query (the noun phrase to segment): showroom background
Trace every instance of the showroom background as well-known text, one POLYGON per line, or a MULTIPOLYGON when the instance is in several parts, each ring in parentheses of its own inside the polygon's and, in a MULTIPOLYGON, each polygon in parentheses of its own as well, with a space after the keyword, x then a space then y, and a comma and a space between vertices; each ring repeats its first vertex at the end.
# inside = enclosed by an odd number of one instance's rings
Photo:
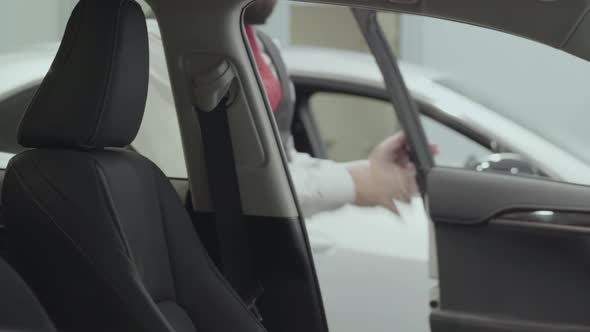
MULTIPOLYGON (((524 43, 517 38, 449 22, 389 14, 380 20, 387 31, 388 38, 403 60, 419 64, 445 74, 444 84, 476 101, 504 114, 525 126, 553 140, 568 150, 584 151, 585 159, 590 161, 590 150, 585 147, 590 138, 585 121, 573 121, 572 117, 585 116, 590 102, 587 91, 587 81, 590 76, 590 65, 573 57, 565 57, 555 50, 529 42, 524 43)), ((286 47, 294 45, 325 46, 364 51, 366 47, 348 9, 282 1, 276 11, 266 30, 286 47)), ((0 52, 34 43, 56 41, 60 38, 75 0, 47 0, 9 1, 5 0, 0 15, 0 52), (33 2, 36 9, 31 10, 33 2)))

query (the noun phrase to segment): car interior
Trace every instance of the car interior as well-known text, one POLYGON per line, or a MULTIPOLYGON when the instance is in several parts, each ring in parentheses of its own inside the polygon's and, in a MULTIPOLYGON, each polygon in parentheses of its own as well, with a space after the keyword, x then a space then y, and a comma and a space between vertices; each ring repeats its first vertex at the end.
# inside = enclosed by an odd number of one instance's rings
MULTIPOLYGON (((151 161, 129 148, 140 127, 146 102, 149 74, 149 58, 146 22, 142 8, 133 0, 81 0, 72 13, 57 54, 41 85, 9 101, 16 105, 28 98, 32 99, 18 128, 2 128, 14 134, 14 140, 0 141, 1 150, 19 152, 0 175, 0 331, 299 331, 328 332, 328 328, 305 223, 300 212, 280 142, 279 130, 275 125, 238 18, 243 13, 244 1, 220 1, 211 6, 202 1, 150 1, 161 27, 186 160, 188 180, 170 179, 151 161), (195 19, 194 12, 208 12, 195 19)), ((428 206, 435 230, 440 296, 432 302, 431 331, 588 331, 584 289, 590 288, 587 267, 589 188, 547 180, 436 167, 425 155, 430 153, 416 114, 404 113, 400 118, 409 132, 428 206), (536 211, 553 211, 556 217, 550 224, 534 218, 536 211)), ((588 1, 577 0, 564 7, 556 32, 525 24, 521 26, 496 15, 485 15, 479 10, 455 12, 435 0, 423 7, 416 1, 392 1, 375 7, 442 16, 489 26, 536 39, 588 59, 590 46, 582 38, 590 20, 578 14, 590 8, 588 1)), ((391 91, 404 85, 390 80, 386 84, 399 112, 416 111, 406 90, 391 91)), ((539 1, 526 1, 533 16, 556 20, 539 1)), ((395 68, 389 57, 379 63, 388 80, 395 68)), ((299 144, 311 150, 322 150, 302 140, 299 144)), ((470 1, 452 0, 457 6, 470 1)))
MULTIPOLYGON (((265 315, 265 326, 281 330, 321 330, 325 324, 306 238, 297 215, 288 218, 249 216, 250 230, 246 230, 256 240, 256 276, 264 286, 264 298, 254 304, 257 296, 240 296, 223 277, 201 243, 193 224, 206 229, 212 217, 208 212, 190 214, 164 174, 150 161, 125 148, 136 135, 141 120, 147 92, 148 68, 147 36, 144 15, 139 5, 130 0, 105 2, 81 1, 73 12, 51 70, 37 91, 18 129, 18 142, 29 149, 11 160, 3 179, 2 208, 3 221, 20 220, 9 224, 4 256, 33 290, 59 330, 112 331, 151 331, 264 330, 258 315, 265 315), (294 304, 308 312, 305 319, 298 319, 290 313, 294 304), (99 296, 101 300, 95 303, 86 301, 89 296, 99 296), (74 86, 77 92, 77 98, 66 97, 74 86), (291 298, 290 305, 285 303, 284 297, 291 298), (268 245, 278 250, 268 251, 268 245)), ((233 267, 229 261, 223 261, 222 269, 225 273, 233 267)))

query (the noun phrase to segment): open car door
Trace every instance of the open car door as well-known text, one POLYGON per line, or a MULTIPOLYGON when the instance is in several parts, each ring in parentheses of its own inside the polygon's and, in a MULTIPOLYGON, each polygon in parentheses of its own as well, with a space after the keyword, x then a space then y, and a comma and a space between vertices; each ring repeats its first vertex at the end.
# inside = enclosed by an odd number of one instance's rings
POLYGON ((585 302, 590 283, 590 187, 552 181, 542 178, 513 176, 508 174, 480 172, 472 170, 437 167, 428 154, 429 149, 415 106, 411 101, 392 52, 382 33, 374 11, 354 8, 355 16, 381 69, 400 120, 406 132, 413 152, 412 157, 418 168, 418 180, 432 220, 436 251, 432 259, 438 261, 439 294, 432 300, 431 328, 433 332, 461 332, 474 331, 497 332, 520 331, 550 332, 559 331, 590 331, 590 317, 585 302))

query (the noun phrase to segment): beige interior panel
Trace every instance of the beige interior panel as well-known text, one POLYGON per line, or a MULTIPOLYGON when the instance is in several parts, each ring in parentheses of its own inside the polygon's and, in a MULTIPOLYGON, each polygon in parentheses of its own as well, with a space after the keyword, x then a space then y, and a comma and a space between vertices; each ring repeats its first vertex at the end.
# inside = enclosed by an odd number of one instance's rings
POLYGON ((298 215, 293 194, 289 185, 278 145, 275 140, 276 130, 268 105, 261 92, 259 79, 252 68, 248 51, 245 45, 240 18, 246 1, 211 1, 154 0, 148 1, 158 19, 161 30, 177 112, 181 130, 193 197, 194 205, 198 210, 207 211, 211 209, 199 124, 192 105, 192 71, 203 70, 194 66, 190 68, 184 65, 190 58, 190 63, 206 66, 212 55, 229 60, 235 68, 240 82, 240 93, 229 111, 230 120, 244 213, 250 215, 281 217, 293 217, 298 215))

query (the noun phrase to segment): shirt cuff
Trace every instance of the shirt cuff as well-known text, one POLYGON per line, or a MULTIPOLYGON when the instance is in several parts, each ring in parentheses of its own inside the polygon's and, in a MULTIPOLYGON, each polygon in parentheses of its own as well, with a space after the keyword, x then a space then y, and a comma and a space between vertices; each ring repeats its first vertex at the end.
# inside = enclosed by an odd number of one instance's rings
POLYGON ((356 199, 356 189, 351 175, 346 167, 342 164, 334 163, 334 167, 330 171, 326 171, 324 175, 324 181, 321 182, 319 190, 325 199, 326 208, 323 210, 329 210, 338 208, 348 204, 354 203, 356 199))
POLYGON ((356 197, 356 192, 352 178, 346 167, 342 164, 327 160, 311 158, 292 163, 290 168, 298 199, 304 215, 308 217, 316 213, 333 210, 354 202, 356 197))

